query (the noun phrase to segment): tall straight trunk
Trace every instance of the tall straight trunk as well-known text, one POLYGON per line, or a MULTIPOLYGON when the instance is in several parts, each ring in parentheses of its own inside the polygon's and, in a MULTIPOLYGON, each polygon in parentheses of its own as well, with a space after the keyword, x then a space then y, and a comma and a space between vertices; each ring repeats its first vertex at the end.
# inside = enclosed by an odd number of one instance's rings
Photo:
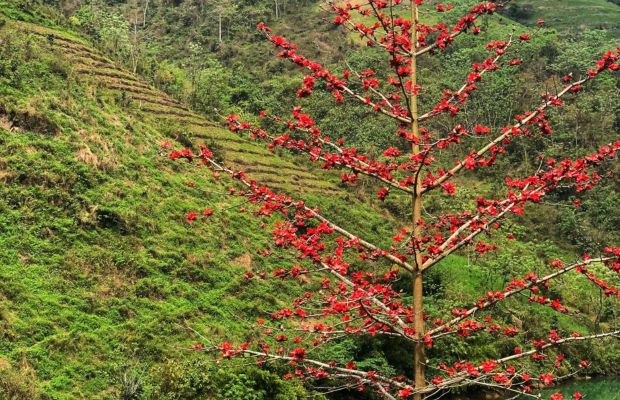
POLYGON ((138 59, 138 44, 139 46, 137 30, 138 22, 138 17, 136 13, 134 20, 134 25, 133 40, 131 46, 132 71, 134 74, 137 73, 138 59))
POLYGON ((275 0, 275 18, 278 19, 279 17, 279 4, 278 0, 275 0))
POLYGON ((220 11, 219 16, 219 43, 222 43, 222 14, 220 11))
POLYGON ((148 8, 150 0, 146 0, 143 12, 143 28, 146 27, 146 21, 148 8))
MULTIPOLYGON (((422 202, 421 193, 421 174, 417 170, 415 180, 415 184, 412 197, 412 222, 413 248, 415 259, 415 270, 413 278, 413 298, 415 335, 416 341, 414 345, 414 380, 416 392, 425 386, 425 370, 424 335, 423 281, 422 268, 423 263, 422 255, 417 246, 422 235, 422 228, 419 224, 421 217, 422 202)), ((417 94, 415 89, 417 84, 417 62, 416 51, 418 35, 418 7, 415 0, 411 0, 411 17, 412 23, 411 46, 412 50, 411 63, 411 99, 410 103, 411 131, 413 139, 412 152, 414 156, 420 153, 420 147, 418 143, 419 135, 417 94)), ((418 393, 414 395, 414 400, 422 400, 422 394, 418 393)))

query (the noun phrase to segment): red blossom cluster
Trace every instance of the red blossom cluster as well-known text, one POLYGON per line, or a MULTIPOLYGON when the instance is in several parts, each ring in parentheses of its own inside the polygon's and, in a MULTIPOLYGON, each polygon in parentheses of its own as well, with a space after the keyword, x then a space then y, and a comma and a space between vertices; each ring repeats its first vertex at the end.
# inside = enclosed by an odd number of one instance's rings
MULTIPOLYGON (((245 197, 256 206, 255 214, 266 216, 276 213, 287 217, 284 221, 276 222, 272 231, 274 246, 296 251, 298 261, 308 260, 314 266, 312 270, 297 263, 289 269, 277 269, 272 274, 282 279, 295 278, 311 273, 327 275, 321 281, 321 293, 307 291, 293 302, 292 306, 272 313, 272 320, 300 319, 299 332, 316 336, 311 345, 317 346, 344 335, 395 335, 414 342, 416 332, 413 325, 414 309, 402 300, 391 284, 400 277, 396 269, 381 276, 353 268, 345 259, 346 252, 355 252, 360 259, 395 256, 390 252, 371 247, 359 237, 333 236, 346 231, 324 219, 316 209, 310 209, 302 202, 285 195, 280 195, 246 177, 217 163, 208 149, 204 146, 199 154, 192 154, 190 150, 172 151, 171 158, 183 158, 209 165, 213 170, 226 173, 243 184, 247 189, 230 191, 236 195, 245 197), (325 319, 324 323, 306 322, 317 318, 325 319)), ((468 337, 479 331, 494 335, 500 334, 510 338, 520 335, 519 328, 498 325, 488 316, 482 321, 475 320, 474 314, 525 290, 531 291, 530 301, 550 306, 560 312, 566 312, 566 308, 557 300, 552 300, 541 294, 541 290, 548 290, 550 281, 556 277, 573 270, 584 273, 588 264, 602 262, 613 271, 620 270, 620 249, 608 246, 605 258, 597 259, 586 257, 583 261, 566 266, 559 259, 549 263, 557 270, 542 279, 531 272, 523 280, 515 279, 502 291, 488 292, 471 309, 451 310, 453 320, 434 319, 432 328, 424 337, 424 345, 431 348, 435 340, 451 334, 461 337, 468 337)), ((530 379, 515 384, 513 366, 499 372, 495 371, 500 360, 487 360, 478 367, 470 363, 459 363, 444 369, 448 376, 437 376, 428 380, 434 388, 448 387, 449 378, 456 376, 459 382, 480 378, 482 374, 493 382, 518 386, 523 390, 531 391, 530 379)), ((290 341, 295 344, 303 343, 300 335, 290 339, 279 330, 261 322, 264 338, 271 337, 279 345, 272 355, 266 342, 260 344, 260 356, 291 359, 297 362, 306 361, 308 350, 299 346, 287 351, 283 344, 290 341)), ((547 358, 541 350, 566 342, 556 331, 551 331, 548 338, 533 341, 533 349, 525 352, 520 349, 510 356, 528 357, 539 362, 545 362, 547 358)), ((329 368, 316 369, 311 361, 309 366, 297 365, 295 376, 305 379, 310 378, 317 379, 317 370, 325 379, 333 368, 340 368, 335 364, 328 364, 329 368)), ((224 357, 242 356, 251 352, 246 342, 236 348, 225 342, 222 349, 224 357)), ((487 212, 497 206, 498 202, 478 199, 479 209, 487 212)), ((410 237, 408 231, 402 228, 393 239, 397 243, 410 237)), ((601 162, 605 157, 587 156, 591 163, 601 162)), ((596 154, 612 155, 614 151, 605 149, 596 154)), ((584 336, 574 335, 567 338, 574 340, 584 336)), ((546 373, 540 381, 548 380, 550 375, 546 373)), ((603 285, 603 281, 597 279, 594 284, 603 285)), ((531 196, 524 196, 522 200, 530 200, 531 196)), ((411 388, 400 388, 407 393, 411 388)), ((570 162, 571 166, 583 164, 570 162)), ((407 259, 398 254, 397 259, 407 259)))

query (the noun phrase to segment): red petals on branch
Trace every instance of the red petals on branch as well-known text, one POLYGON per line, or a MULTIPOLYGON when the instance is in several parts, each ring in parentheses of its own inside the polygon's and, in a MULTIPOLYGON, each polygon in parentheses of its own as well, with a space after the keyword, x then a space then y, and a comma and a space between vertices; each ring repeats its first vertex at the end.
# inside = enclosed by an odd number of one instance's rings
POLYGON ((555 379, 553 374, 549 373, 544 373, 539 375, 539 379, 543 385, 544 384, 546 386, 552 385, 555 379))
POLYGON ((475 169, 476 165, 476 163, 475 154, 470 154, 469 156, 465 158, 464 163, 465 168, 468 169, 472 170, 475 169))
POLYGON ((300 88, 297 92, 297 97, 301 98, 306 97, 311 95, 314 87, 315 85, 315 81, 313 77, 311 76, 306 76, 304 79, 302 88, 300 88))
POLYGON ((618 53, 610 52, 606 52, 597 62, 597 68, 588 71, 588 76, 591 78, 608 69, 612 71, 616 71, 620 70, 620 64, 617 63, 619 57, 618 53))
POLYGON ((387 157, 399 157, 401 154, 402 153, 398 150, 392 147, 391 147, 387 149, 386 149, 383 154, 387 157))
POLYGON ((486 135, 490 134, 491 130, 489 127, 483 126, 478 124, 478 125, 475 126, 474 131, 479 135, 486 135))
POLYGON ((306 350, 300 347, 297 347, 294 349, 288 355, 297 360, 303 360, 305 357, 306 359, 306 350))
POLYGON ((481 369, 487 373, 489 373, 496 369, 498 365, 496 361, 492 360, 488 360, 488 361, 483 362, 480 366, 481 369))
POLYGON ((384 187, 381 187, 377 193, 377 197, 383 202, 389 193, 388 189, 384 187))
POLYGON ((455 185, 451 182, 445 182, 441 184, 441 186, 444 191, 444 193, 450 196, 452 196, 456 193, 456 189, 455 185))
POLYGON ((186 216, 186 221, 189 223, 193 222, 197 218, 197 214, 194 212, 189 212, 186 216))
POLYGON ((184 149, 180 151, 174 150, 170 151, 169 158, 171 160, 175 160, 181 158, 187 159, 190 163, 193 159, 191 153, 189 149, 184 149))

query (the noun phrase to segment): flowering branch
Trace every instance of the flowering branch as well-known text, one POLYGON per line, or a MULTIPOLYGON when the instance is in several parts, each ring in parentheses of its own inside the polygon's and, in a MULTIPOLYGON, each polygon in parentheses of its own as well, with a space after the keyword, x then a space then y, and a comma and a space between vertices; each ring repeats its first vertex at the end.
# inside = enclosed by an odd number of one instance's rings
MULTIPOLYGON (((537 128, 543 136, 553 133, 546 112, 553 107, 561 107, 567 94, 581 92, 583 85, 603 72, 620 71, 618 51, 605 53, 582 79, 562 78, 565 85, 557 94, 545 94, 540 107, 515 117, 516 123, 491 136, 491 127, 456 122, 450 130, 434 132, 422 124, 445 112, 455 119, 483 76, 500 68, 500 60, 513 45, 530 40, 530 34, 513 34, 505 41, 492 41, 486 45, 491 54, 482 63, 474 64, 464 84, 455 91, 445 91, 438 103, 427 113, 417 112, 420 93, 418 57, 449 47, 462 32, 480 33, 476 20, 504 5, 508 1, 488 1, 477 4, 451 28, 443 22, 425 26, 418 14, 424 0, 369 0, 349 3, 327 1, 336 23, 387 53, 386 75, 369 68, 358 72, 350 67, 337 76, 326 67, 299 54, 296 46, 260 23, 259 30, 280 52, 278 56, 308 71, 296 97, 310 97, 320 81, 339 104, 346 96, 392 119, 395 126, 394 144, 373 159, 356 148, 345 146, 343 138, 332 141, 300 107, 294 107, 290 121, 274 115, 269 118, 274 134, 232 115, 226 119, 232 132, 247 132, 251 138, 267 141, 270 149, 277 147, 308 155, 324 169, 343 169, 342 182, 354 183, 361 174, 377 180, 379 199, 384 200, 391 190, 402 192, 410 208, 404 215, 406 222, 393 222, 393 244, 386 249, 334 223, 304 202, 273 191, 220 162, 204 145, 198 155, 187 149, 170 152, 170 159, 198 160, 216 175, 228 174, 243 187, 229 190, 255 208, 257 217, 279 215, 271 230, 274 247, 293 251, 296 265, 272 270, 274 278, 298 280, 307 289, 287 307, 271 312, 272 325, 261 320, 252 342, 234 346, 227 341, 219 347, 224 358, 253 357, 260 363, 279 360, 293 368, 283 377, 329 383, 330 391, 371 389, 381 398, 421 400, 443 395, 448 389, 475 384, 529 397, 534 385, 548 386, 556 382, 565 357, 559 353, 553 361, 543 350, 581 340, 596 340, 620 336, 620 331, 563 337, 553 328, 546 337, 526 344, 527 351, 516 348, 513 355, 434 365, 427 360, 426 352, 435 352, 434 341, 449 337, 456 339, 480 333, 521 340, 519 328, 495 322, 491 316, 496 304, 518 304, 517 294, 527 294, 528 303, 546 306, 566 315, 569 311, 560 298, 549 298, 544 294, 551 282, 574 270, 611 299, 620 299, 620 289, 591 266, 602 264, 613 273, 620 273, 620 248, 608 246, 598 258, 586 257, 568 266, 556 259, 550 263, 556 270, 540 278, 531 271, 522 278, 515 278, 502 290, 490 290, 464 309, 425 310, 426 272, 457 251, 472 245, 481 256, 498 248, 479 239, 499 226, 511 214, 524 214, 526 204, 539 204, 549 193, 563 188, 579 193, 592 189, 606 176, 598 172, 620 152, 620 140, 582 158, 557 160, 541 158, 541 166, 535 174, 521 179, 506 177, 507 192, 495 199, 475 198, 475 209, 436 214, 424 213, 423 199, 439 186, 450 197, 456 193, 455 176, 460 172, 494 164, 498 156, 508 151, 508 143, 515 138, 531 134, 530 129, 537 128), (352 335, 377 336, 412 344, 413 373, 406 377, 358 368, 353 361, 341 363, 308 356, 315 349, 352 335), (458 160, 449 168, 432 171, 436 153, 458 143, 466 136, 482 137, 488 143, 458 160), (533 364, 549 369, 535 377, 527 372, 533 364), (409 294, 399 289, 399 280, 412 285, 409 294), (437 376, 429 376, 433 369, 439 371, 437 376), (484 312, 484 322, 476 317, 484 312)), ((438 13, 449 11, 451 6, 432 2, 438 13)), ((200 217, 195 213, 187 214, 187 223, 193 223, 200 217)), ((256 276, 251 270, 243 276, 246 281, 256 276)), ((206 219, 215 212, 208 208, 202 213, 206 219)), ((512 59, 506 65, 520 65, 522 60, 512 59)), ((258 251, 268 257, 272 249, 258 251)))

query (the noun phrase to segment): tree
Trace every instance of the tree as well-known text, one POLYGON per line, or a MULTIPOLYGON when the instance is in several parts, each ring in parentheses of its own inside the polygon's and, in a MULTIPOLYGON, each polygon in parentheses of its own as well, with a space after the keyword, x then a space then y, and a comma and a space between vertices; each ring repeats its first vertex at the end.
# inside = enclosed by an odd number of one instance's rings
MULTIPOLYGON (((303 99, 318 89, 331 91, 336 103, 357 102, 394 121, 394 145, 385 149, 381 157, 374 158, 322 132, 313 118, 296 105, 290 118, 263 112, 259 123, 242 122, 236 114, 226 118, 230 130, 298 154, 304 153, 324 169, 342 169, 342 182, 354 184, 364 177, 377 181, 377 197, 383 202, 389 195, 408 203, 407 221, 394 222, 392 245, 375 244, 335 222, 314 207, 284 194, 279 194, 226 165, 209 148, 172 150, 169 159, 184 159, 207 167, 218 177, 228 175, 243 188, 228 191, 254 205, 259 218, 272 217, 273 248, 259 251, 268 258, 278 248, 295 252, 298 261, 289 269, 272 270, 274 276, 304 283, 306 291, 288 307, 272 313, 272 322, 258 321, 260 335, 243 344, 223 343, 218 347, 224 358, 255 357, 260 364, 277 360, 292 367, 285 377, 316 381, 333 389, 369 390, 386 399, 417 399, 438 397, 453 388, 471 385, 494 388, 512 394, 536 397, 531 392, 539 386, 548 386, 590 364, 582 359, 572 366, 560 350, 573 342, 620 337, 620 329, 594 333, 563 332, 550 325, 544 337, 535 336, 536 329, 515 326, 501 317, 493 318, 503 308, 547 306, 559 314, 571 315, 570 310, 553 293, 552 284, 569 273, 579 274, 609 298, 620 298, 620 290, 609 281, 620 273, 620 247, 606 246, 597 257, 586 255, 572 262, 553 259, 543 277, 533 272, 511 278, 506 286, 483 294, 476 303, 430 315, 424 305, 425 276, 453 253, 470 248, 482 256, 498 249, 484 238, 499 232, 510 215, 519 215, 558 191, 576 195, 592 189, 607 176, 604 172, 620 151, 620 140, 579 158, 558 160, 541 155, 538 171, 526 177, 505 177, 505 191, 493 198, 475 197, 470 208, 454 213, 454 204, 432 215, 425 215, 424 199, 442 197, 445 205, 455 198, 459 176, 492 167, 510 148, 510 142, 553 134, 548 113, 582 91, 586 84, 603 73, 620 70, 618 51, 606 52, 581 78, 574 74, 564 76, 562 86, 553 93, 543 93, 539 107, 516 116, 514 122, 497 132, 477 120, 469 120, 464 107, 486 76, 501 68, 519 68, 522 60, 509 56, 536 33, 513 33, 503 40, 494 40, 485 45, 489 53, 482 62, 473 64, 461 87, 444 91, 428 110, 419 111, 420 99, 428 100, 433 93, 425 93, 418 67, 421 58, 441 54, 466 33, 480 34, 479 21, 506 4, 502 0, 477 3, 453 23, 424 24, 418 15, 435 11, 441 15, 453 7, 421 0, 369 0, 353 3, 327 2, 336 24, 358 35, 371 47, 383 49, 387 54, 389 73, 370 69, 359 71, 346 69, 339 75, 301 54, 295 45, 260 23, 258 29, 279 51, 278 57, 309 71, 296 95, 303 99), (322 345, 347 337, 379 336, 395 344, 410 343, 413 369, 409 377, 319 358, 322 345), (508 353, 479 359, 438 362, 431 372, 427 355, 441 341, 462 339, 483 334, 505 338, 516 347, 508 353), (411 280, 410 297, 398 290, 400 280, 411 280), (526 304, 517 298, 526 294, 526 304)), ((186 216, 189 224, 200 218, 194 211, 186 216)), ((214 210, 206 209, 203 218, 210 218, 214 210)), ((203 344, 196 344, 195 350, 209 349, 203 344)), ((513 265, 502 267, 511 273, 513 265)), ((252 271, 245 278, 254 279, 252 271)))
POLYGON ((224 1, 217 1, 213 6, 213 12, 217 15, 218 21, 218 43, 221 45, 224 41, 223 36, 223 32, 224 24, 235 14, 237 9, 237 5, 233 2, 229 0, 224 1))
POLYGON ((151 0, 144 0, 143 15, 143 23, 142 25, 144 29, 146 26, 146 22, 148 9, 150 1, 151 0))

